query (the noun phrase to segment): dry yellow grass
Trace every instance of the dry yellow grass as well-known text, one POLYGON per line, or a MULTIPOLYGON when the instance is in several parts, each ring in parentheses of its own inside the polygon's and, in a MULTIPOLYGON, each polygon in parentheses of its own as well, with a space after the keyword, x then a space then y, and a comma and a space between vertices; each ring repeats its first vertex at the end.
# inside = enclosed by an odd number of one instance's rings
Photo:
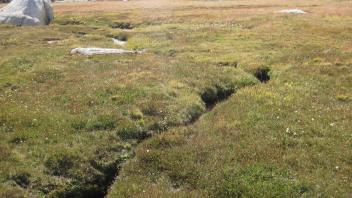
POLYGON ((240 1, 198 1, 182 0, 174 1, 162 0, 148 1, 139 0, 135 1, 130 1, 126 2, 120 1, 86 2, 82 3, 53 3, 55 12, 59 14, 68 13, 82 14, 85 13, 102 12, 107 13, 112 12, 131 11, 129 10, 139 11, 143 13, 146 12, 157 15, 159 12, 167 14, 167 11, 174 12, 191 13, 196 14, 199 10, 210 14, 215 14, 222 16, 229 14, 230 12, 234 15, 239 15, 243 14, 248 15, 274 12, 286 8, 297 8, 304 9, 317 15, 325 14, 344 15, 342 16, 351 15, 351 10, 352 2, 348 1, 336 2, 338 1, 322 1, 320 0, 304 1, 277 0, 277 1, 270 0, 260 1, 262 0, 240 1))

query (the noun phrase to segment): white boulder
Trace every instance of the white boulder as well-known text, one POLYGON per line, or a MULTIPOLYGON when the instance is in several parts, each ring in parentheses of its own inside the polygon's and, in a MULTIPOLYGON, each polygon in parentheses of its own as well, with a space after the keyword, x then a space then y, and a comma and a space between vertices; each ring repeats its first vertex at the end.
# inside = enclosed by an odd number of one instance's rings
POLYGON ((306 12, 302 10, 298 9, 283 9, 285 10, 281 10, 278 12, 282 13, 297 14, 305 14, 306 12))
POLYGON ((0 10, 0 23, 4 23, 16 25, 21 26, 48 25, 53 19, 53 13, 50 0, 14 0, 6 6, 0 10))

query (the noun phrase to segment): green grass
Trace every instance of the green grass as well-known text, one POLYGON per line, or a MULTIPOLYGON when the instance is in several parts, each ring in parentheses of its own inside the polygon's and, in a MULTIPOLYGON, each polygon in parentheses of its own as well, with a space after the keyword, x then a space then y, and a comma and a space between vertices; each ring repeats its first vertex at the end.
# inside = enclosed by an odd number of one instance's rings
MULTIPOLYGON (((0 168, 0 197, 42 196, 53 197, 71 197, 104 196, 109 189, 108 197, 339 197, 348 197, 351 193, 352 168, 351 123, 352 53, 348 39, 351 35, 351 16, 347 14, 310 14, 302 16, 274 14, 270 12, 263 14, 245 14, 241 17, 222 21, 228 11, 239 11, 232 6, 221 8, 225 11, 219 16, 217 11, 197 9, 198 16, 187 16, 189 7, 185 6, 159 18, 152 17, 155 10, 140 10, 141 15, 133 15, 136 11, 127 9, 121 13, 89 13, 74 15, 57 14, 54 24, 47 27, 14 27, 0 24, 0 168), (110 38, 120 36, 128 38, 127 49, 147 49, 146 53, 134 55, 106 55, 90 57, 70 54, 71 49, 77 47, 115 47, 110 38), (259 73, 257 68, 265 68, 269 73, 271 80, 262 84, 253 76, 259 73), (111 26, 130 23, 132 29, 127 30, 111 26), (212 109, 211 104, 226 98, 212 109), (58 40, 48 45, 47 40, 58 40), (111 185, 117 173, 119 178, 111 185)), ((344 1, 336 5, 344 7, 344 1)))

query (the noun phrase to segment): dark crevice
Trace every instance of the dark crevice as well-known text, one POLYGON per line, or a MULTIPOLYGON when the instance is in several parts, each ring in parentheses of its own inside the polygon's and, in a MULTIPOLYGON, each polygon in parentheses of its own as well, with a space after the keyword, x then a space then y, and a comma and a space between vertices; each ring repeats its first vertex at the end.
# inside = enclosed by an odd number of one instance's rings
POLYGON ((122 164, 126 161, 127 157, 122 157, 110 162, 101 162, 98 160, 92 160, 88 162, 95 171, 93 174, 91 174, 89 179, 81 181, 82 180, 73 180, 70 186, 65 187, 63 190, 57 190, 51 193, 49 197, 76 198, 101 198, 105 197, 108 193, 109 188, 113 183, 120 170, 122 164))
POLYGON ((264 67, 260 67, 255 70, 253 75, 261 82, 263 83, 267 83, 270 79, 270 74, 269 76, 270 70, 270 68, 265 66, 264 67))
POLYGON ((127 22, 112 22, 114 23, 110 24, 110 27, 114 29, 133 29, 134 27, 131 23, 127 22))
POLYGON ((201 94, 201 98, 202 100, 205 104, 208 111, 212 110, 216 105, 216 104, 225 100, 232 95, 235 91, 235 89, 233 88, 226 88, 218 86, 214 86, 216 87, 206 88, 201 94))

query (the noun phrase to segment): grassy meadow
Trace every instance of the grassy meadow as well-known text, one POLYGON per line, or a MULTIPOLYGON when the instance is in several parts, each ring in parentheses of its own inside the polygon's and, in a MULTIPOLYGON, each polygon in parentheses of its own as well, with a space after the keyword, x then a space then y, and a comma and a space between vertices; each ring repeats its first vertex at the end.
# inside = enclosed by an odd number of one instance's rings
POLYGON ((331 0, 288 1, 284 0, 219 1, 163 0, 149 1, 138 0, 125 2, 54 3, 55 21, 48 27, 16 27, 0 23, 0 197, 118 197, 348 197, 352 196, 352 7, 351 1, 331 0), (106 55, 83 56, 69 53, 75 47, 95 47, 120 48, 112 43, 112 38, 127 40, 127 44, 121 48, 146 51, 140 54, 106 55), (300 15, 278 13, 280 9, 299 8, 308 12, 300 15))

